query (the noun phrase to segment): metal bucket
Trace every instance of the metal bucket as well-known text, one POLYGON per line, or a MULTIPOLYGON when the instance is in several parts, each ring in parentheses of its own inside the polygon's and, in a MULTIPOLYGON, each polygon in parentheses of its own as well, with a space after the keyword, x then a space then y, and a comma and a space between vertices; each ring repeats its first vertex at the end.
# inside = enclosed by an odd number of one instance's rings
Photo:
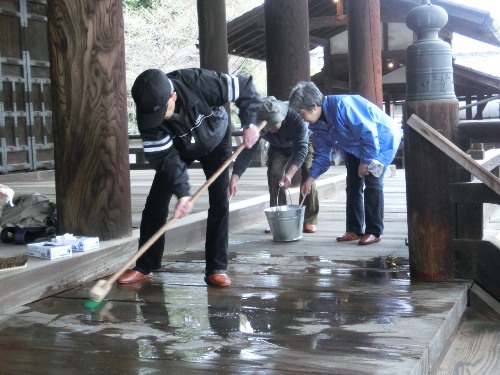
POLYGON ((273 240, 277 242, 294 241, 302 238, 302 232, 304 220, 305 206, 301 205, 295 205, 291 204, 289 205, 285 205, 272 207, 265 209, 265 214, 267 218, 271 232, 273 236, 273 240))

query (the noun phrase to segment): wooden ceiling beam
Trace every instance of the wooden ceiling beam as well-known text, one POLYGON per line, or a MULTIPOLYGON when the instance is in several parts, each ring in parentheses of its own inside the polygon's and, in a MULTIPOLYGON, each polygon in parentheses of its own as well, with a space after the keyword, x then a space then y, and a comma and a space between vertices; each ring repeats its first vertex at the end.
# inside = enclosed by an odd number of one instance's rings
POLYGON ((347 24, 347 16, 343 15, 339 16, 330 16, 314 17, 310 17, 309 22, 309 30, 315 30, 321 28, 329 27, 346 26, 347 24))
POLYGON ((315 46, 329 46, 330 41, 327 39, 322 38, 311 35, 309 36, 310 44, 311 44, 315 46))

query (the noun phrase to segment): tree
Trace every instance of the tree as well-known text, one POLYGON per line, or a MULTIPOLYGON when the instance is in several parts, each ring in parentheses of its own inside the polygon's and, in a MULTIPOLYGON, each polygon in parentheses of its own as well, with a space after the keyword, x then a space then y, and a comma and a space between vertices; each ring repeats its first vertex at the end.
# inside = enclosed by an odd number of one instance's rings
MULTIPOLYGON (((172 0, 124 0, 125 48, 127 87, 129 93, 136 76, 148 68, 157 68, 166 72, 187 67, 199 67, 198 34, 198 28, 197 5, 196 1, 172 0)), ((265 92, 266 76, 265 62, 233 56, 229 56, 229 72, 234 73, 252 75, 260 92, 265 92)), ((260 0, 226 0, 226 12, 228 20, 238 16, 263 2, 260 0)), ((136 132, 135 125, 135 107, 129 94, 129 132, 136 132)))

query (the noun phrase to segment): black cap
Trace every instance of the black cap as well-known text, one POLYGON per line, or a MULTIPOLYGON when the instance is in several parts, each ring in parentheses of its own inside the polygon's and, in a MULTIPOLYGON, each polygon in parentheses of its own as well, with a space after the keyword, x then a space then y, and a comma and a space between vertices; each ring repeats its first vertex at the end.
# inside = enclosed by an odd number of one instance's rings
POLYGON ((162 122, 164 118, 168 101, 173 91, 172 83, 165 73, 158 69, 148 69, 140 74, 136 79, 131 90, 132 96, 136 105, 137 122, 139 129, 153 128, 159 126, 162 122))

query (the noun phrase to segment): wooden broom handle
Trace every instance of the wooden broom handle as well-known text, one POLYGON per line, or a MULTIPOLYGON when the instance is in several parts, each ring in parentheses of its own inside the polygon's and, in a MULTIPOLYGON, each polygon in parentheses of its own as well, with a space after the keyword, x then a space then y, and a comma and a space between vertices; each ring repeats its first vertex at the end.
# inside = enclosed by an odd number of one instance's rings
MULTIPOLYGON (((168 229, 175 220, 175 217, 171 217, 167 222, 160 227, 138 250, 126 263, 107 280, 104 286, 109 286, 115 282, 124 272, 128 270, 130 266, 136 262, 138 258, 144 254, 168 229)), ((195 194, 191 196, 190 201, 192 203, 206 190, 235 159, 242 152, 245 146, 242 142, 232 154, 202 186, 197 190, 195 194)), ((258 126, 259 133, 267 124, 267 121, 262 121, 258 126)))

